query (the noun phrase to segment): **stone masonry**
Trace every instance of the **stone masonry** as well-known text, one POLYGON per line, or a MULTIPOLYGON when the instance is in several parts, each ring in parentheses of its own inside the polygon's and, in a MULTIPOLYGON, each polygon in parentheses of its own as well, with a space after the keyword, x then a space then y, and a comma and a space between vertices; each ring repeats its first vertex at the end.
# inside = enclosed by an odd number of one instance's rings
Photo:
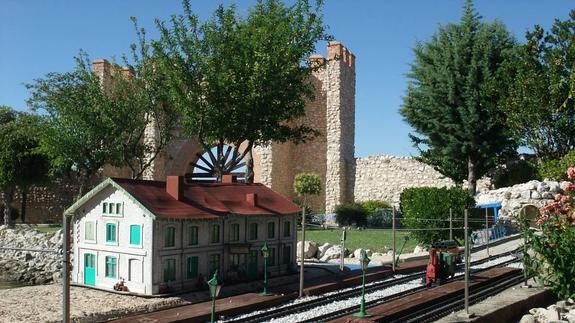
POLYGON ((444 176, 428 165, 420 162, 410 157, 378 156, 372 156, 356 159, 355 182, 355 201, 374 200, 384 200, 392 203, 393 205, 398 206, 401 192, 404 188, 425 186, 438 187, 451 187, 455 185, 452 180, 444 176))

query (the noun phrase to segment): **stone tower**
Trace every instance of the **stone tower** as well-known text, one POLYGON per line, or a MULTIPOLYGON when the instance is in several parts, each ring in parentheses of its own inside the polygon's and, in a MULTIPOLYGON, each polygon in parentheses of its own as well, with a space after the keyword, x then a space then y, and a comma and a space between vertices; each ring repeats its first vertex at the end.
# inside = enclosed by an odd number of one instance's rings
POLYGON ((280 144, 274 143, 264 147, 257 147, 254 153, 256 180, 265 184, 285 196, 295 198, 293 190, 293 182, 295 175, 301 172, 314 172, 320 175, 324 188, 320 196, 311 199, 311 203, 315 210, 323 210, 330 214, 338 204, 353 200, 353 181, 355 165, 354 153, 355 125, 355 56, 339 42, 330 42, 327 49, 327 58, 316 54, 310 58, 314 62, 325 66, 313 74, 310 80, 316 88, 315 99, 306 105, 306 115, 303 121, 320 132, 320 136, 307 143, 296 145, 289 143, 280 144))

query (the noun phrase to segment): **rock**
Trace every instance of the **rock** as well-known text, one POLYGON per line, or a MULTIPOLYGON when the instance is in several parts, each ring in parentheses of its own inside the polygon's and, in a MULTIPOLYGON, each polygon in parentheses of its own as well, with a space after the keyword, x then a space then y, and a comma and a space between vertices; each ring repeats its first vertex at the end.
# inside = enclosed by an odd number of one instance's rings
POLYGON ((357 249, 353 252, 353 256, 357 259, 361 259, 361 254, 362 250, 365 250, 361 248, 359 248, 357 249))
POLYGON ((423 253, 427 252, 427 249, 419 245, 417 245, 414 249, 413 253, 423 253))
MULTIPOLYGON (((320 260, 323 262, 325 262, 331 259, 337 259, 341 257, 342 250, 341 246, 337 245, 330 247, 325 253, 320 260)), ((344 253, 344 257, 347 253, 347 249, 343 251, 344 253)))
MULTIPOLYGON (((316 254, 318 247, 317 249, 317 244, 313 241, 305 241, 304 246, 304 255, 305 259, 309 259, 314 257, 316 254)), ((300 240, 297 244, 297 258, 301 259, 301 242, 300 240)))
POLYGON ((548 191, 553 194, 559 193, 561 190, 560 184, 556 181, 545 181, 545 182, 549 188, 548 191))
POLYGON ((535 323, 537 322, 534 316, 530 314, 525 314, 527 315, 523 315, 523 316, 519 322, 520 323, 535 323))
POLYGON ((520 192, 520 197, 523 199, 530 199, 531 197, 531 191, 529 190, 525 190, 520 192))
POLYGON ((541 195, 543 199, 553 199, 554 197, 554 193, 550 192, 543 192, 545 193, 541 193, 543 194, 541 195))
POLYGON ((549 191, 550 187, 549 186, 546 182, 540 182, 537 186, 537 191, 538 193, 542 193, 548 191, 549 191))
POLYGON ((318 247, 317 256, 318 260, 319 259, 324 256, 326 251, 332 246, 331 244, 326 242, 322 245, 318 247))
MULTIPOLYGON (((528 311, 539 321, 548 322, 561 319, 555 309, 535 308, 528 311)), ((554 306, 556 305, 551 305, 554 306)))
POLYGON ((370 249, 366 249, 366 253, 368 257, 371 257, 373 253, 372 252, 370 249))
POLYGON ((542 195, 537 191, 533 191, 532 193, 531 191, 531 199, 541 199, 542 195))

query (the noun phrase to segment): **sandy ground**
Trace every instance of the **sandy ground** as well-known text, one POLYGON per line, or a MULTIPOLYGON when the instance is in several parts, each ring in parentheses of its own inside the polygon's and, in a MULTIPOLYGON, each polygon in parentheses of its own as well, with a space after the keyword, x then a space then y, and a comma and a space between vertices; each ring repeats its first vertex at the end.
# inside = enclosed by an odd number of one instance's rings
MULTIPOLYGON (((102 291, 78 287, 71 287, 71 316, 74 322, 91 322, 108 318, 118 317, 126 314, 144 311, 149 311, 168 306, 187 303, 180 297, 160 298, 144 298, 110 293, 102 291)), ((42 285, 0 290, 0 322, 4 323, 21 322, 62 322, 62 285, 42 285)))

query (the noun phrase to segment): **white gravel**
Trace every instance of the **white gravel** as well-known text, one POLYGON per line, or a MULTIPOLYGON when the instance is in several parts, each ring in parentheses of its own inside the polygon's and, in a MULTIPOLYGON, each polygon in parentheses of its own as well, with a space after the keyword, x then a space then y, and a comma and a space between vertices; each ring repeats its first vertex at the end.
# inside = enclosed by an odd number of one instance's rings
MULTIPOLYGON (((358 296, 342 300, 335 301, 329 304, 305 312, 297 313, 282 317, 273 319, 267 322, 278 323, 287 323, 311 320, 316 317, 340 310, 344 308, 351 307, 360 303, 361 297, 358 296)), ((401 292, 423 286, 422 279, 416 279, 406 283, 389 287, 384 289, 365 294, 365 301, 367 302, 400 293, 401 292)), ((244 318, 254 315, 290 305, 312 300, 318 298, 318 296, 311 296, 295 300, 287 304, 277 307, 250 313, 233 319, 244 318)), ((505 256, 479 265, 471 266, 471 269, 482 269, 496 265, 505 262, 514 258, 513 256, 505 256)), ((345 290, 354 289, 352 288, 345 288, 347 289, 332 292, 328 295, 339 293, 345 290)), ((457 276, 463 275, 463 270, 454 275, 457 276)), ((365 284, 367 286, 375 283, 365 284)), ((386 280, 394 279, 393 277, 386 280)))

